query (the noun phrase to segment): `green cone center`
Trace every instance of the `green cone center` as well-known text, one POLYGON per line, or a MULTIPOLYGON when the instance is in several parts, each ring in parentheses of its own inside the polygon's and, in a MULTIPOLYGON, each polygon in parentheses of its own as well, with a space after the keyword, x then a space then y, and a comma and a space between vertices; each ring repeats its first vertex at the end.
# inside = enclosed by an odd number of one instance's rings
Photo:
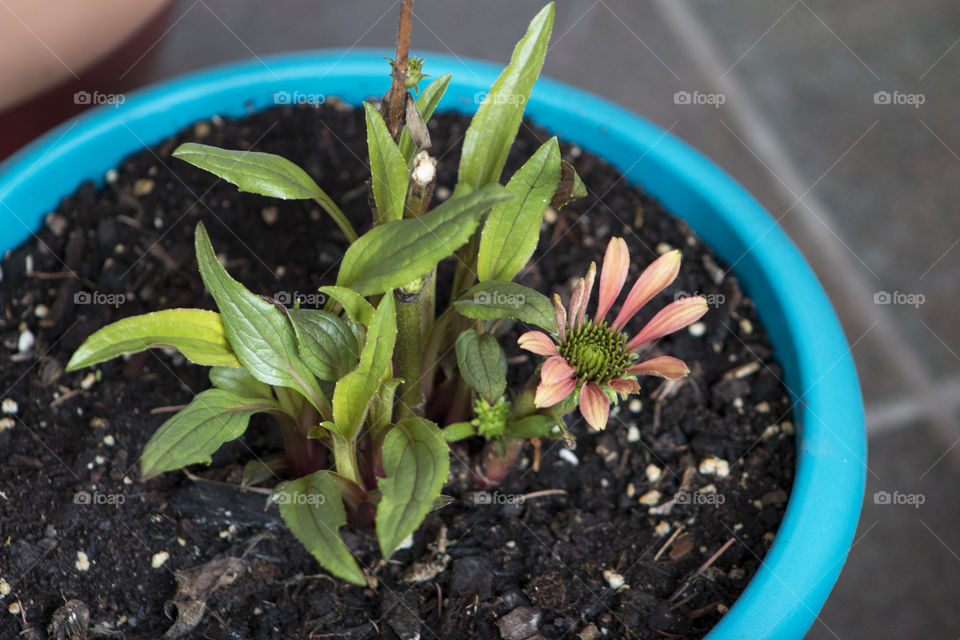
POLYGON ((578 379, 600 383, 605 383, 622 376, 630 361, 630 355, 626 350, 627 336, 621 332, 610 329, 605 322, 598 325, 591 321, 567 332, 566 339, 559 349, 561 354, 570 366, 575 367, 575 374, 578 379))

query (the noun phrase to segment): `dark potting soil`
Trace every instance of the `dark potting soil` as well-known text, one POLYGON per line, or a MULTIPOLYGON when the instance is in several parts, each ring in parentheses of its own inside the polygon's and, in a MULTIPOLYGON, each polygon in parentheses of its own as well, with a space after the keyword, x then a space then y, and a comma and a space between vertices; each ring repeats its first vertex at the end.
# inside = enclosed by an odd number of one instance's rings
MULTIPOLYGON (((212 308, 193 261, 193 228, 202 219, 231 273, 255 292, 317 305, 316 286, 334 282, 344 237, 312 203, 275 201, 245 193, 169 156, 179 142, 190 141, 283 154, 306 168, 361 230, 368 222, 363 113, 331 101, 319 108, 279 107, 234 121, 213 118, 124 160, 101 189, 87 183, 63 201, 36 236, 4 258, 0 286, 0 385, 4 400, 0 437, 0 577, 12 587, 0 612, 0 638, 44 638, 53 620, 51 637, 63 637, 64 601, 80 600, 89 608, 89 626, 135 638, 160 638, 172 624, 178 605, 186 638, 440 638, 691 638, 704 636, 736 599, 760 565, 783 515, 794 475, 795 447, 790 406, 768 338, 736 280, 692 232, 601 160, 572 146, 562 147, 590 190, 590 197, 545 218, 538 255, 521 278, 527 285, 568 298, 571 282, 601 257, 610 235, 624 235, 632 254, 631 277, 669 246, 683 250, 680 279, 632 321, 632 332, 675 295, 701 293, 714 305, 701 323, 661 341, 656 350, 686 359, 693 373, 678 385, 645 378, 639 398, 616 409, 605 432, 594 433, 578 418, 571 420, 576 450, 545 440, 538 455, 531 443, 503 486, 480 495, 464 463, 471 447, 457 447, 449 487, 454 503, 430 515, 409 546, 384 564, 371 538, 347 527, 343 533, 372 578, 368 589, 331 579, 280 523, 276 507, 263 510, 264 494, 234 489, 245 461, 281 450, 268 421, 255 418, 246 437, 221 449, 210 468, 193 467, 200 480, 177 471, 146 482, 138 478, 137 459, 147 438, 174 409, 208 386, 206 371, 169 352, 153 351, 74 373, 62 371, 72 352, 90 332, 122 317, 175 306, 212 308)), ((440 114, 431 124, 434 154, 441 158, 439 199, 453 186, 466 119, 440 114)), ((546 137, 545 131, 523 126, 505 175, 509 175, 546 137)), ((534 371, 534 359, 511 347, 512 376, 520 381, 534 371)))

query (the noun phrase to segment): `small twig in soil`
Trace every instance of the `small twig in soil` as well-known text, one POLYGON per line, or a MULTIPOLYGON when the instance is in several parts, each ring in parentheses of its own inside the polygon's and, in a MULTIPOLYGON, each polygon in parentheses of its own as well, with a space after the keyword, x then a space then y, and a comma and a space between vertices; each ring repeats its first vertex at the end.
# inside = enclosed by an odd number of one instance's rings
POLYGON ((554 495, 566 495, 569 493, 565 490, 555 489, 546 489, 548 490, 543 490, 526 494, 522 496, 525 501, 532 499, 554 495))
POLYGON ((272 493, 272 489, 257 487, 245 487, 234 483, 214 480, 202 477, 192 473, 186 469, 182 469, 183 473, 191 480, 197 482, 204 482, 223 486, 227 486, 240 489, 246 491, 257 493, 264 495, 269 495, 272 493))
POLYGON ((74 389, 57 398, 50 403, 50 407, 56 407, 82 392, 82 389, 74 389))
POLYGON ((540 471, 541 453, 541 442, 540 438, 532 438, 532 442, 534 447, 534 456, 532 466, 532 470, 536 473, 540 471))
POLYGON ((683 523, 681 523, 660 549, 653 558, 653 560, 655 563, 670 546, 682 531, 684 527, 683 523))
POLYGON ((48 272, 30 271, 23 274, 27 277, 45 280, 62 279, 66 278, 75 279, 81 279, 74 271, 48 272))
POLYGON ((703 563, 691 577, 687 579, 680 589, 669 598, 667 602, 673 602, 677 598, 708 568, 734 543, 735 538, 730 538, 727 542, 716 551, 707 561, 703 563))
POLYGON ((180 405, 170 405, 166 406, 156 407, 150 410, 150 414, 170 413, 178 411, 182 409, 188 405, 182 404, 180 405))
POLYGON ((695 610, 686 615, 690 619, 695 619, 707 614, 711 613, 725 603, 717 601, 695 610))
POLYGON ((436 588, 437 592, 437 610, 438 618, 442 618, 442 591, 441 587, 439 583, 435 583, 436 588))

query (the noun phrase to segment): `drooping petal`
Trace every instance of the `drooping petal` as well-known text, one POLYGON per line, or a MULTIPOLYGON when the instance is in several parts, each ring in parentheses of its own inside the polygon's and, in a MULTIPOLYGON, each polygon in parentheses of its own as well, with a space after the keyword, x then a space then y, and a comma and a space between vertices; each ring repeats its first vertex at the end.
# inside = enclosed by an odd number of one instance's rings
POLYGON ((706 299, 700 296, 678 300, 668 305, 658 312, 642 330, 627 343, 626 347, 628 351, 635 352, 641 345, 690 325, 704 315, 708 309, 706 299))
POLYGON ((582 277, 575 286, 571 295, 569 306, 569 317, 570 328, 574 328, 578 327, 577 320, 580 308, 584 303, 585 281, 582 277))
POLYGON ((594 429, 599 431, 605 428, 609 415, 609 408, 610 402, 608 397, 596 383, 588 382, 583 385, 580 392, 579 405, 582 414, 590 426, 594 429))
POLYGON ((625 282, 629 268, 629 251, 623 238, 615 237, 609 241, 605 254, 600 278, 598 308, 594 319, 596 323, 602 322, 614 302, 619 295, 625 282))
POLYGON ((609 387, 619 394, 628 395, 638 393, 640 388, 638 382, 632 379, 617 378, 608 382, 607 385, 609 387))
POLYGON ((676 380, 684 377, 689 373, 689 369, 684 361, 671 356, 660 356, 645 361, 627 368, 625 372, 635 375, 652 375, 661 377, 671 380, 676 380))
POLYGON ((652 298, 675 280, 678 274, 681 261, 681 254, 679 250, 672 250, 659 257, 643 271, 630 291, 619 313, 612 324, 613 330, 619 330, 652 298))
POLYGON ((576 322, 577 326, 584 325, 586 310, 590 300, 596 277, 596 263, 592 261, 585 279, 584 294, 578 312, 576 322))
POLYGON ((537 408, 543 408, 552 406, 568 397, 576 388, 577 380, 574 376, 575 369, 567 364, 563 357, 555 356, 547 359, 541 369, 541 380, 537 388, 534 401, 537 408))
POLYGON ((554 294, 555 315, 558 327, 558 334, 560 342, 564 342, 566 339, 566 333, 567 317, 566 310, 562 304, 559 294, 554 294))
POLYGON ((541 356, 560 356, 558 348, 552 339, 544 333, 540 331, 529 331, 518 337, 518 343, 521 348, 541 356))

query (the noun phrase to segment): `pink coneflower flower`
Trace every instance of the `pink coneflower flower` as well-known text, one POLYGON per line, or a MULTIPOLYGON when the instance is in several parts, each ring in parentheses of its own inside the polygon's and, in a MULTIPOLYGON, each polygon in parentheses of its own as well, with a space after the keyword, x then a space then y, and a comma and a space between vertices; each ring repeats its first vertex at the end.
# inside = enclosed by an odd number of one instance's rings
POLYGON ((607 246, 600 278, 598 303, 595 316, 587 318, 586 311, 596 277, 596 264, 592 262, 585 278, 581 279, 572 293, 568 313, 561 304, 559 296, 554 296, 558 327, 557 342, 542 331, 530 331, 518 338, 521 348, 546 357, 541 369, 541 378, 535 394, 535 405, 539 408, 551 407, 567 399, 579 388, 579 405, 582 415, 594 429, 601 430, 607 425, 611 400, 640 391, 635 376, 654 375, 673 380, 686 376, 690 371, 683 361, 670 356, 662 356, 636 363, 638 350, 654 340, 692 324, 707 312, 707 302, 702 296, 680 299, 664 307, 631 339, 621 330, 644 305, 676 279, 681 261, 680 251, 674 250, 659 257, 643 271, 628 294, 620 311, 610 325, 604 319, 623 288, 629 268, 629 252, 623 238, 612 238, 607 246))

